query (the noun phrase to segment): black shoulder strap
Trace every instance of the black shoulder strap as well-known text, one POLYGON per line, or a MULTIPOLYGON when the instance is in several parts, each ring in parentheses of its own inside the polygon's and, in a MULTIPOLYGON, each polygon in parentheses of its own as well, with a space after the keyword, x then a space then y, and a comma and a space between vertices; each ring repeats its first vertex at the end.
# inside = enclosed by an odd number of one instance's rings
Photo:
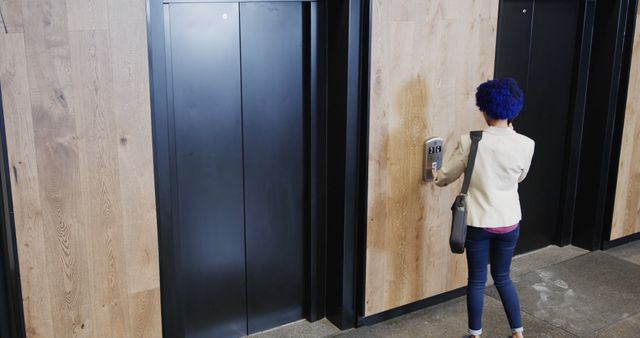
POLYGON ((461 194, 467 194, 469 187, 472 174, 474 166, 479 142, 482 138, 483 132, 481 131, 471 131, 470 136, 472 141, 467 166, 465 171, 463 184, 461 194))

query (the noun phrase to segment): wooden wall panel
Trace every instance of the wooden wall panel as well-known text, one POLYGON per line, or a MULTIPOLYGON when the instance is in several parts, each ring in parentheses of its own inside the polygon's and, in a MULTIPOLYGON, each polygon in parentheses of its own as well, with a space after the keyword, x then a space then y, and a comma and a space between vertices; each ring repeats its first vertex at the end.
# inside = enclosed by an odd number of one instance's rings
POLYGON ((145 0, 0 0, 3 20, 0 33, 0 83, 2 87, 9 160, 27 332, 29 337, 161 337, 159 280, 146 35, 145 0))
POLYGON ((125 252, 129 268, 127 278, 130 292, 143 292, 158 288, 159 282, 158 265, 153 263, 157 258, 157 232, 155 202, 154 187, 153 158, 151 126, 150 99, 147 44, 146 15, 146 1, 110 0, 109 10, 111 58, 114 85, 112 107, 115 116, 119 143, 118 152, 121 192, 126 243, 125 252), (127 11, 117 10, 126 7, 127 11), (140 246, 146 250, 139 250, 140 246))
POLYGON ((22 25, 21 4, 22 0, 4 0, 0 2, 0 34, 17 33, 22 33, 22 25))
POLYGON ((445 138, 446 158, 454 148, 461 134, 484 127, 482 115, 475 107, 475 88, 482 82, 492 78, 494 62, 498 8, 498 0, 400 0, 396 1, 374 0, 372 16, 371 106, 370 119, 366 286, 365 315, 371 315, 466 285, 466 263, 463 255, 451 255, 448 245, 450 222, 450 206, 459 191, 461 182, 444 188, 422 183, 423 143, 428 136, 441 136, 445 138))
POLYGON ((636 17, 636 29, 634 35, 634 40, 628 92, 622 141, 616 190, 613 220, 610 238, 612 240, 640 232, 640 166, 637 165, 640 161, 640 11, 636 17))
POLYGON ((10 166, 16 236, 18 241, 21 278, 24 299, 23 303, 25 315, 28 319, 27 332, 30 337, 53 337, 53 321, 49 290, 44 233, 43 212, 40 200, 32 117, 24 41, 22 34, 0 34, 0 86, 2 87, 3 107, 7 140, 8 155, 10 166))
MULTIPOLYGON (((67 16, 69 19, 67 23, 69 31, 88 30, 98 30, 96 29, 106 30, 109 28, 108 15, 109 12, 107 6, 109 0, 66 0, 67 16)), ((116 7, 115 9, 119 10, 123 8, 116 7)))
MULTIPOLYGON (((90 289, 93 284, 89 270, 86 236, 87 228, 80 182, 78 139, 72 102, 69 47, 65 21, 66 13, 64 2, 53 0, 44 2, 25 0, 23 4, 23 18, 28 74, 33 122, 40 198, 43 211, 47 277, 42 283, 49 282, 50 300, 55 334, 63 336, 92 336, 94 322, 90 289)), ((7 130, 8 133, 19 132, 7 130)), ((16 209, 22 206, 14 205, 16 209)))

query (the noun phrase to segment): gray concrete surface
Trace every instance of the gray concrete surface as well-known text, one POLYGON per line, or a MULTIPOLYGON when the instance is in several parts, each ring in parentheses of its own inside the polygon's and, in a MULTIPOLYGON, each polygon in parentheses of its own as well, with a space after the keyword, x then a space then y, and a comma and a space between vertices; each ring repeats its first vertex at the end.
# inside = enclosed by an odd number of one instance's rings
POLYGON ((340 330, 325 318, 319 321, 312 323, 305 321, 301 321, 283 326, 276 329, 249 336, 251 337, 268 338, 292 337, 293 338, 310 338, 331 337, 340 333, 340 330))
POLYGON ((608 250, 605 252, 614 256, 628 261, 636 264, 640 265, 640 240, 633 242, 608 250))
MULTIPOLYGON (((640 240, 603 252, 590 252, 570 246, 560 248, 552 246, 514 258, 512 269, 514 283, 519 293, 526 337, 636 337, 640 331, 640 240)), ((467 323, 465 298, 462 297, 371 326, 340 332, 325 319, 316 323, 300 322, 257 335, 264 338, 281 337, 338 337, 407 338, 411 337, 460 338, 466 334, 467 323)), ((486 293, 483 320, 484 338, 503 338, 509 336, 509 327, 497 293, 493 286, 488 286, 486 293)))

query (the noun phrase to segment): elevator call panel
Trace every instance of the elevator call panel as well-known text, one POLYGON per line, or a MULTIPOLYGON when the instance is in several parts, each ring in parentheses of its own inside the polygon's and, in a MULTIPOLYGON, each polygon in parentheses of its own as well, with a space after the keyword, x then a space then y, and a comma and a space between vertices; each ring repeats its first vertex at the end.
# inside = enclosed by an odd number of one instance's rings
POLYGON ((440 137, 431 137, 425 141, 424 146, 424 157, 423 180, 426 182, 431 182, 435 179, 434 170, 440 170, 442 166, 443 160, 443 144, 444 140, 440 137))

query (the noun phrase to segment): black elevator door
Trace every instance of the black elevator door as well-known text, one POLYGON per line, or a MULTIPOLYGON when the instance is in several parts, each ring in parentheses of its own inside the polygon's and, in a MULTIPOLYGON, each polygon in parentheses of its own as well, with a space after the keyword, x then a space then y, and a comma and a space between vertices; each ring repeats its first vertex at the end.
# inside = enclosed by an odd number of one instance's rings
POLYGON ((562 218, 568 144, 568 136, 572 106, 579 19, 581 0, 502 0, 498 34, 495 77, 514 77, 525 91, 525 107, 514 124, 516 130, 536 140, 536 147, 531 169, 526 180, 521 184, 519 189, 522 205, 523 217, 518 252, 526 252, 558 242, 562 218))
POLYGON ((210 4, 170 4, 170 40, 166 43, 171 52, 171 68, 175 140, 175 162, 176 226, 177 289, 182 305, 181 313, 186 337, 222 337, 243 335, 246 331, 246 310, 242 138, 240 61, 238 5, 224 3, 210 4))
POLYGON ((305 290, 305 153, 306 73, 303 4, 298 2, 245 3, 177 3, 165 5, 165 18, 169 103, 173 124, 173 178, 176 274, 176 289, 184 335, 188 337, 229 337, 254 333, 303 318, 305 290))
POLYGON ((241 3, 241 20, 242 81, 245 169, 245 194, 248 312, 248 331, 252 333, 303 318, 304 280, 304 230, 303 226, 304 210, 304 151, 304 97, 302 4, 294 2, 284 3, 241 3))

